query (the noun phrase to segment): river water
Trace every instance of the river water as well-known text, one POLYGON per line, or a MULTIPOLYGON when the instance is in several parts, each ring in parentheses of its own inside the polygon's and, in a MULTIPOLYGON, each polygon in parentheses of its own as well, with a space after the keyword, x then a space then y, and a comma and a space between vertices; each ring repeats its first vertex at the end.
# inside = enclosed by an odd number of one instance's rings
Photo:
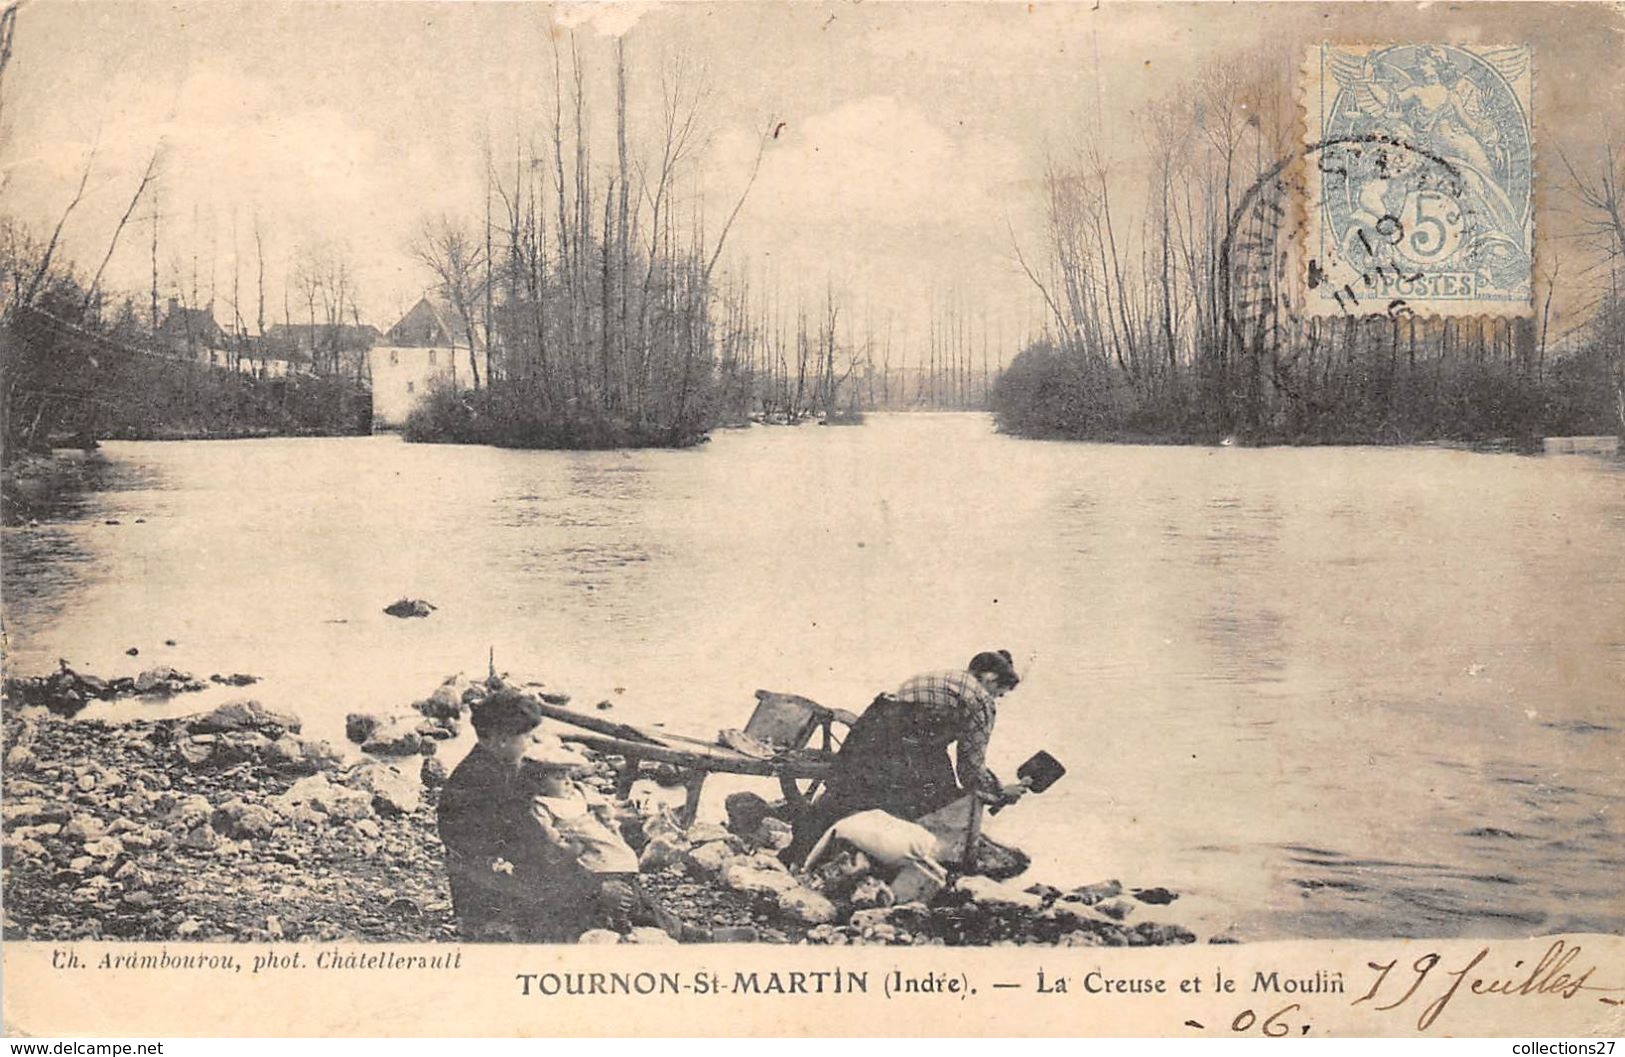
MULTIPOLYGON (((488 662, 615 708, 608 715, 701 735, 745 723, 758 687, 792 691, 853 711, 918 670, 959 665, 981 648, 1011 648, 1026 679, 1002 704, 991 764, 1004 773, 1041 747, 1069 766, 1065 780, 992 820, 991 832, 1033 853, 1032 877, 1069 885, 1112 877, 1183 893, 1161 917, 1240 938, 1509 935, 1566 930, 1625 932, 1625 471, 1618 462, 1416 449, 1213 449, 1034 442, 999 436, 982 415, 896 415, 845 428, 760 428, 722 433, 700 450, 561 454, 409 445, 393 437, 108 444, 95 458, 93 490, 65 497, 39 525, 2 530, 8 669, 43 674, 60 658, 105 677, 164 663, 198 674, 244 672, 264 678, 248 692, 218 688, 159 704, 99 705, 84 715, 181 715, 245 693, 304 717, 307 732, 342 742, 345 713, 405 706, 455 670, 482 674, 488 662), (438 605, 429 619, 391 619, 381 608, 404 594, 438 605)), ((762 779, 710 782, 707 810, 731 787, 774 793, 762 779)))

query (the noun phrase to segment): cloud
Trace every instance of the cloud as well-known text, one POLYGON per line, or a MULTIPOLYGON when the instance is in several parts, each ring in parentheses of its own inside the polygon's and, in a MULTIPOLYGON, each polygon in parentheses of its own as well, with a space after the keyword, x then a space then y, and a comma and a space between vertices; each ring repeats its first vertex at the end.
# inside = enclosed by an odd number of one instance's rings
POLYGON ((602 36, 617 38, 624 36, 644 17, 660 9, 663 5, 652 3, 620 2, 608 3, 564 3, 555 8, 552 18, 556 24, 567 29, 589 28, 602 36))

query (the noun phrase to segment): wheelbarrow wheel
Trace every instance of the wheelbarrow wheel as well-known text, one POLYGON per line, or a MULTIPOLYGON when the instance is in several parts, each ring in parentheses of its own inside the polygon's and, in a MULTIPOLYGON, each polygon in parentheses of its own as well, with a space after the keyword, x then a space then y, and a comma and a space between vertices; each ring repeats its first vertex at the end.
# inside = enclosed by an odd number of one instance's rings
MULTIPOLYGON (((779 778, 781 792, 791 812, 798 814, 808 809, 824 786, 824 777, 799 778, 781 774, 779 778)), ((836 709, 825 709, 821 718, 821 752, 832 758, 839 750, 844 739, 836 736, 832 726, 838 723, 849 729, 857 721, 857 717, 851 713, 836 709)))

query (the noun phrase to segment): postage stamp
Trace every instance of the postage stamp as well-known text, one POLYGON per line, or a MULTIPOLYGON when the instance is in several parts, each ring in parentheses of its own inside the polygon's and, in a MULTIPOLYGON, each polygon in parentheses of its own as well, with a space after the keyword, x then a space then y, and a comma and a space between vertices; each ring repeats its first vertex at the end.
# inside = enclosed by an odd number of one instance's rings
POLYGON ((1304 77, 1305 137, 1303 279, 1307 311, 1317 315, 1393 313, 1397 306, 1419 315, 1521 315, 1532 311, 1533 234, 1533 149, 1531 49, 1525 45, 1385 44, 1327 44, 1311 50, 1304 77))

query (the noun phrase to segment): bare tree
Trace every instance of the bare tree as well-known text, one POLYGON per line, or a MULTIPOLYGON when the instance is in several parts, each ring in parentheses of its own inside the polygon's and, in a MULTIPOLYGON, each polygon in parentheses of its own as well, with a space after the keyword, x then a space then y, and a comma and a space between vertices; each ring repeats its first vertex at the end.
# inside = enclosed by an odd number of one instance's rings
POLYGON ((113 254, 120 236, 140 202, 144 193, 156 177, 156 172, 162 148, 160 147, 154 150, 125 211, 118 222, 110 239, 107 250, 86 293, 85 304, 87 308, 91 305, 99 289, 104 272, 113 254))
POLYGON ((478 344, 475 323, 475 309, 485 292, 485 262, 483 241, 471 234, 467 226, 445 215, 424 220, 411 245, 411 253, 434 276, 437 291, 453 308, 463 326, 468 348, 468 359, 474 390, 482 386, 477 357, 478 344))

